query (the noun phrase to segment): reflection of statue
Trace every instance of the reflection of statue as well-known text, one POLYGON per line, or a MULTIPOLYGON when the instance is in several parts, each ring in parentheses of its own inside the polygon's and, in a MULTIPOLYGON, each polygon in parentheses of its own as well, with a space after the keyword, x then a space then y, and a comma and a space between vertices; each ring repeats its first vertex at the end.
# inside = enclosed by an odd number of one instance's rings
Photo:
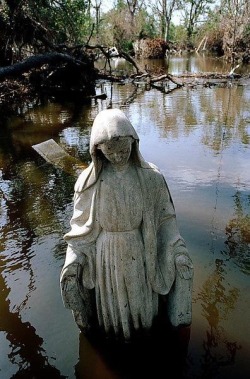
POLYGON ((139 151, 139 139, 133 127, 122 111, 115 109, 100 111, 94 122, 90 142, 90 152, 93 160, 90 166, 81 173, 75 185, 74 210, 71 222, 71 229, 64 237, 68 244, 65 262, 61 275, 62 296, 66 307, 72 309, 77 325, 86 333, 95 324, 108 334, 124 337, 128 341, 132 336, 134 331, 149 330, 158 314, 159 295, 166 295, 169 320, 172 325, 189 325, 191 321, 191 297, 193 268, 185 243, 178 231, 173 203, 167 186, 163 176, 155 166, 144 161, 139 151))

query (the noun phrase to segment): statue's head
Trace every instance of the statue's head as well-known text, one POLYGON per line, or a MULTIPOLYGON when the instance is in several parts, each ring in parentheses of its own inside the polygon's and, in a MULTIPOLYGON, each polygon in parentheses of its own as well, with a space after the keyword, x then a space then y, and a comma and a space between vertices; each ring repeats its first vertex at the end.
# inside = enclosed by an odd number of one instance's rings
POLYGON ((109 141, 114 138, 125 137, 131 137, 136 140, 140 140, 134 128, 131 123, 126 116, 121 110, 117 109, 107 109, 98 113, 93 123, 91 134, 90 143, 90 153, 92 153, 96 146, 105 142, 109 141))
POLYGON ((134 163, 140 165, 141 158, 139 151, 139 138, 133 126, 124 113, 118 109, 108 109, 100 112, 96 117, 93 123, 90 140, 90 152, 93 161, 96 166, 100 166, 105 158, 110 160, 107 155, 114 149, 118 150, 126 155, 127 150, 134 163))
POLYGON ((90 140, 90 153, 92 158, 92 162, 88 175, 84 180, 80 179, 79 183, 76 183, 76 191, 80 192, 85 190, 95 184, 103 167, 104 162, 108 160, 112 163, 113 158, 109 156, 110 152, 114 150, 118 151, 123 160, 124 165, 130 159, 131 163, 138 167, 147 169, 151 166, 142 157, 139 150, 139 138, 133 126, 124 113, 118 109, 110 109, 99 112, 93 123, 90 140))

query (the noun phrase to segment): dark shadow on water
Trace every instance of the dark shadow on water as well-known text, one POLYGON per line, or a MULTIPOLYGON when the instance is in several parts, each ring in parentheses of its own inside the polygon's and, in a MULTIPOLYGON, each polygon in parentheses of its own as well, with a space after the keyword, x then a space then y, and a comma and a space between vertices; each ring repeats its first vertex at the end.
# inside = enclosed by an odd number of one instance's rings
POLYGON ((76 379, 140 379, 159 378, 168 377, 172 379, 180 379, 185 377, 187 366, 187 354, 190 335, 190 327, 181 327, 177 329, 170 328, 169 326, 159 324, 152 332, 150 336, 137 338, 129 343, 116 342, 112 340, 106 340, 100 336, 93 336, 86 338, 81 332, 79 339, 79 361, 75 368, 76 379))
POLYGON ((10 291, 2 275, 2 269, 0 269, 0 285, 1 293, 0 302, 1 306, 0 319, 0 331, 4 331, 6 334, 6 338, 10 344, 11 350, 8 356, 10 362, 19 366, 18 371, 12 375, 10 379, 58 379, 62 379, 67 377, 61 375, 60 371, 49 363, 49 359, 43 347, 43 338, 38 335, 35 328, 28 322, 22 321, 20 314, 10 309, 10 302, 8 298, 10 291))
POLYGON ((47 366, 34 368, 29 368, 18 371, 19 372, 15 374, 10 378, 13 379, 64 379, 68 378, 66 376, 62 376, 59 371, 54 367, 50 365, 47 366))

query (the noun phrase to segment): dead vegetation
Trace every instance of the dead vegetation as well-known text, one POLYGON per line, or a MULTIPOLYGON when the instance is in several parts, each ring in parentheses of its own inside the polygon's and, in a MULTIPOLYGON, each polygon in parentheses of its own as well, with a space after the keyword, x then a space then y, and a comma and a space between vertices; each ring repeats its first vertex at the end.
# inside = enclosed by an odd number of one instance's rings
POLYGON ((106 47, 100 46, 86 46, 78 47, 82 54, 78 52, 77 56, 66 53, 53 52, 30 57, 23 61, 6 67, 0 68, 0 107, 3 109, 2 114, 16 113, 18 108, 20 112, 20 104, 35 104, 42 100, 48 99, 60 101, 88 102, 95 98, 106 98, 104 92, 96 97, 95 87, 98 80, 114 82, 118 82, 122 84, 130 82, 136 87, 144 87, 148 90, 154 88, 166 94, 186 86, 190 88, 195 88, 198 86, 210 87, 218 85, 223 86, 232 85, 232 80, 236 84, 242 76, 234 72, 236 67, 227 74, 215 73, 184 73, 181 75, 175 76, 165 72, 153 72, 142 66, 132 57, 124 52, 120 51, 118 55, 129 62, 134 68, 134 72, 129 75, 117 75, 111 71, 110 57, 106 53, 106 47), (94 65, 97 56, 101 53, 105 52, 104 59, 107 61, 102 70, 97 70, 94 65))
MULTIPOLYGON (((15 5, 9 0, 10 19, 4 13, 0 13, 0 25, 1 29, 0 42, 0 108, 2 116, 18 112, 22 109, 22 105, 32 105, 48 99, 63 101, 74 101, 87 102, 96 97, 96 84, 97 80, 115 81, 121 83, 130 82, 137 86, 144 86, 148 89, 155 88, 163 92, 168 93, 185 86, 190 86, 194 88, 198 85, 210 86, 240 79, 234 72, 225 75, 212 73, 192 75, 188 73, 177 77, 165 72, 152 72, 146 67, 141 67, 136 58, 165 58, 167 50, 171 49, 170 45, 160 38, 153 39, 145 38, 139 40, 134 44, 135 58, 122 50, 118 50, 118 56, 124 59, 134 67, 134 72, 130 75, 116 75, 111 69, 111 57, 109 53, 109 47, 98 44, 90 45, 88 40, 86 44, 59 44, 53 33, 53 30, 39 22, 30 14, 29 9, 24 7, 24 2, 15 5), (95 62, 101 55, 106 64, 102 70, 95 69, 95 62)), ((229 50, 231 45, 235 47, 238 40, 236 34, 230 35, 230 25, 224 48, 229 50)), ((98 96, 105 99, 105 93, 98 96)))
POLYGON ((170 47, 168 43, 164 40, 159 38, 154 39, 144 38, 136 41, 135 41, 133 45, 136 58, 137 57, 147 59, 152 59, 163 58, 166 56, 166 52, 170 47))

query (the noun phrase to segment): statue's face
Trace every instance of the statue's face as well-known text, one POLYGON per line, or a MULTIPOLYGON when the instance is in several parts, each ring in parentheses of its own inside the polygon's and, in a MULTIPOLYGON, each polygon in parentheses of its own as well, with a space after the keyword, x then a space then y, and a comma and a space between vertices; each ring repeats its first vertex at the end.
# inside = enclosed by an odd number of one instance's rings
POLYGON ((103 154, 113 165, 121 167, 127 164, 131 154, 132 142, 132 138, 130 137, 123 137, 118 139, 114 139, 105 143, 99 145, 98 147, 102 152, 103 154))

